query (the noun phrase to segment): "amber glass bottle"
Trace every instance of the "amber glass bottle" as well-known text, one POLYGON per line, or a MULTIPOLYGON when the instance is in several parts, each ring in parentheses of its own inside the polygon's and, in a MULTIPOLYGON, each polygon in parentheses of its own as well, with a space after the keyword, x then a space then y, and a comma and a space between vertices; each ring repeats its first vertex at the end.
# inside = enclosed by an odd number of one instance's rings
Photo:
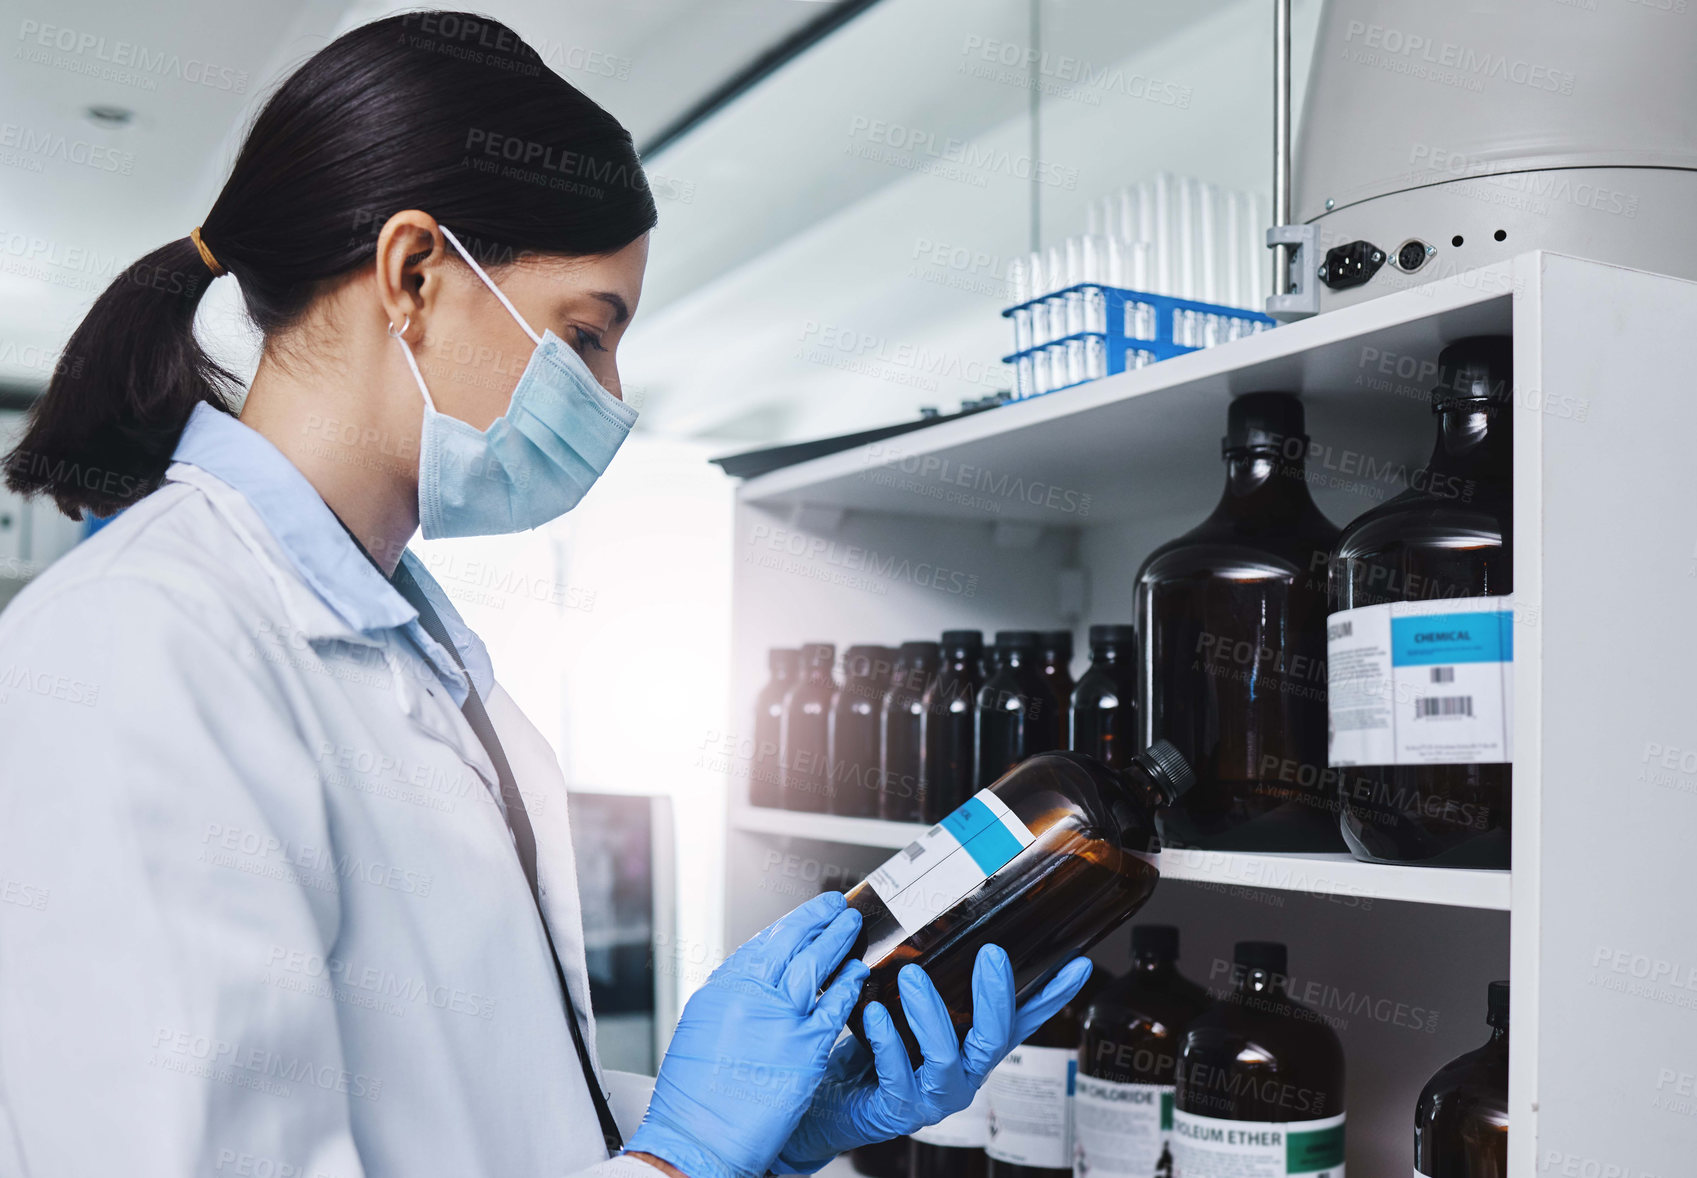
POLYGON ((987 1178, 988 1158, 984 1148, 988 1138, 988 1110, 986 1090, 982 1085, 968 1108, 912 1135, 909 1171, 914 1178, 987 1178))
POLYGON ((936 675, 940 656, 939 643, 922 642, 903 642, 898 660, 902 673, 885 697, 881 719, 880 764, 881 797, 880 816, 893 821, 916 822, 921 820, 920 781, 925 693, 936 675))
POLYGON ((1430 393, 1439 433, 1430 459, 1406 491, 1353 521, 1339 539, 1330 568, 1331 614, 1328 620, 1331 731, 1330 756, 1342 802, 1342 834, 1356 857, 1377 862, 1500 868, 1510 867, 1512 619, 1512 341, 1506 337, 1477 337, 1453 343, 1440 354, 1438 384, 1430 393))
POLYGON ((1193 1021, 1181 1047, 1175 1078, 1175 1105, 1172 1144, 1175 1175, 1248 1174, 1278 1178, 1340 1178, 1344 1164, 1344 1055, 1337 1036, 1317 1012, 1294 1003, 1286 992, 1286 948, 1278 942, 1239 942, 1234 950, 1233 991, 1193 1021))
POLYGON ((1170 745, 1160 742, 1117 773, 1078 753, 1055 752, 1034 756, 973 797, 848 893, 848 903, 863 913, 863 928, 853 952, 872 968, 849 1026, 861 1036, 860 1011, 872 999, 884 1003, 917 1064, 920 1056, 901 1010, 895 977, 902 966, 914 961, 925 968, 948 1008, 960 1035, 971 1026, 971 976, 978 949, 988 942, 1001 946, 1010 956, 1018 996, 1027 996, 1053 971, 1135 913, 1148 899, 1159 875, 1148 854, 1156 849, 1154 813, 1182 794, 1192 779, 1188 768, 1170 745))
POLYGON ((1094 998, 1086 1015, 1079 1052, 1079 1071, 1074 1110, 1074 1161, 1079 1174, 1133 1178, 1170 1178, 1173 1171, 1170 1145, 1177 1057, 1190 1023, 1211 1004, 1205 989, 1178 973, 1179 929, 1166 925, 1140 925, 1132 928, 1132 971, 1094 998))
POLYGON ((923 696, 921 773, 920 778, 920 822, 937 823, 966 801, 975 790, 974 774, 977 696, 985 680, 981 664, 983 653, 981 632, 974 630, 953 630, 942 633, 939 671, 923 696))
POLYGON ((828 767, 830 710, 836 687, 833 671, 835 648, 832 644, 814 643, 802 646, 800 679, 785 698, 781 726, 779 763, 783 786, 782 803, 786 809, 826 812, 831 781, 828 767))
POLYGON ((1507 1178, 1509 1029, 1509 982, 1501 981, 1489 984, 1487 1022, 1493 1030, 1486 1044, 1449 1062, 1433 1076, 1420 1095, 1415 1116, 1415 1173, 1426 1178, 1507 1178))
POLYGON ((909 1140, 903 1137, 856 1148, 848 1152, 850 1163, 856 1172, 869 1178, 910 1178, 909 1159, 909 1140))
POLYGON ((1159 738, 1172 741, 1195 767, 1198 783, 1182 804, 1162 816, 1162 836, 1169 845, 1264 851, 1341 851, 1336 800, 1326 774, 1326 558, 1339 532, 1314 505, 1303 471, 1307 444, 1302 403, 1286 393, 1250 393, 1231 401, 1223 447, 1227 470, 1225 493, 1212 514, 1195 529, 1155 550, 1138 573, 1139 707, 1143 743, 1159 738))
POLYGON ((1127 625, 1092 625, 1089 631, 1092 664, 1075 686, 1071 699, 1069 748, 1093 756, 1113 769, 1123 766, 1137 747, 1136 674, 1136 640, 1134 627, 1127 625))
POLYGON ((769 651, 770 680, 756 697, 754 731, 754 753, 750 768, 750 802, 755 805, 777 808, 780 804, 782 785, 779 754, 784 699, 799 679, 800 650, 779 648, 769 651))
POLYGON ((1069 708, 1074 685, 1071 667, 1074 651, 1073 633, 1069 630, 1052 630, 1040 632, 1039 651, 1042 676, 1049 685, 1059 707, 1064 738, 1065 714, 1069 708))
POLYGON ((1039 634, 1032 630, 997 631, 995 647, 995 668, 979 691, 977 711, 977 752, 974 777, 978 789, 987 788, 1015 764, 1037 753, 1063 747, 1062 710, 1042 672, 1039 634))
POLYGON ((1079 994, 1011 1052, 991 1073, 985 1084, 988 1119, 988 1172, 991 1178, 1071 1178, 1073 1171, 1073 1098, 1084 1012, 1095 995, 1112 982, 1111 974, 1097 966, 1079 994))
POLYGON ((844 658, 845 681, 832 700, 829 725, 830 813, 855 817, 878 817, 880 803, 879 758, 880 713, 884 696, 888 690, 894 656, 883 647, 858 645, 849 647, 844 658))

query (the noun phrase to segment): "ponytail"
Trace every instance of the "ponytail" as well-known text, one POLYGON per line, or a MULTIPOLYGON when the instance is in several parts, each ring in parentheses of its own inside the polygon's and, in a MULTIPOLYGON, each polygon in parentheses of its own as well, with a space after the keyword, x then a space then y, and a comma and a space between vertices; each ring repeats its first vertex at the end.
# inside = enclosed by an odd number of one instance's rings
POLYGON ((193 240, 186 237, 156 250, 129 266, 104 291, 71 336, 45 392, 34 405, 22 440, 4 459, 5 484, 20 494, 47 493, 70 518, 81 520, 84 510, 107 516, 134 503, 158 486, 194 405, 203 401, 229 413, 229 395, 239 383, 203 351, 194 336, 194 313, 212 276, 193 240))
POLYGON ((87 509, 106 515, 137 501, 159 485, 190 414, 200 401, 229 413, 239 383, 201 351, 193 332, 195 309, 214 274, 227 267, 238 281, 246 313, 268 342, 300 322, 326 284, 372 263, 381 227, 397 211, 420 208, 451 226, 486 267, 527 255, 591 256, 614 252, 654 227, 657 209, 629 134, 612 116, 549 69, 535 49, 499 21, 465 12, 412 11, 352 29, 313 55, 271 94, 248 131, 226 184, 203 219, 205 251, 191 234, 137 261, 103 292, 74 333, 17 449, 3 459, 6 483, 19 493, 49 493, 73 519, 87 509))

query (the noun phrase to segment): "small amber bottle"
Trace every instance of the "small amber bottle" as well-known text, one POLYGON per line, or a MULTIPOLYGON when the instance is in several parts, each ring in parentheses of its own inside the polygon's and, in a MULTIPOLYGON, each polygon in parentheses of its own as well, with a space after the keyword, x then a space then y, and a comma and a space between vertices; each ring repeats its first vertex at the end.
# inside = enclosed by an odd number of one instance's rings
POLYGON ((1175 1175, 1250 1174, 1282 1178, 1340 1178, 1345 1161, 1344 1056, 1339 1038, 1318 1012, 1295 1003, 1287 993, 1286 946, 1276 942, 1238 942, 1234 953, 1233 990, 1193 1021, 1183 1043, 1175 1075, 1175 1105, 1172 1144, 1175 1175))
POLYGON ((924 695, 936 675, 940 656, 939 643, 913 640, 902 644, 898 661, 902 672, 884 698, 881 720, 880 760, 880 816, 891 821, 916 822, 921 821, 920 794, 921 752, 923 735, 924 695))
POLYGON ((1429 1081, 1420 1095, 1415 1114, 1415 1173, 1426 1178, 1507 1178, 1508 1134, 1509 982, 1500 980, 1489 984, 1487 1022, 1493 1030, 1486 1044, 1447 1063, 1429 1081))
POLYGON ((799 679, 800 650, 779 648, 769 651, 769 667, 771 678, 756 698, 749 796, 752 804, 767 807, 779 807, 782 788, 779 753, 784 700, 799 679))
POLYGON ((955 810, 975 792, 974 770, 976 733, 975 724, 978 693, 984 683, 982 633, 975 630, 952 630, 943 632, 938 673, 923 696, 922 755, 920 782, 920 822, 936 823, 955 810))
POLYGON ((1092 625, 1089 630, 1092 665, 1079 680, 1071 695, 1069 748, 1097 758, 1113 769, 1124 765, 1136 748, 1137 734, 1136 687, 1136 632, 1131 625, 1092 625))
POLYGON ((835 814, 854 817, 878 817, 880 802, 879 738, 882 702, 889 686, 894 655, 885 648, 866 645, 849 646, 844 658, 845 682, 833 698, 829 718, 829 770, 831 781, 828 810, 835 814))
POLYGON ((977 711, 977 754, 974 773, 978 789, 987 788, 1015 764, 1037 753, 1060 748, 1064 744, 1062 709, 1042 671, 1040 638, 1036 630, 997 631, 995 646, 996 667, 979 691, 977 711))
POLYGON ((802 646, 801 678, 785 697, 781 726, 779 763, 782 783, 782 807, 799 811, 825 812, 828 808, 828 796, 831 785, 829 769, 829 715, 836 688, 833 670, 835 646, 827 643, 812 643, 802 646))
POLYGON ((1079 1174, 1154 1177, 1173 1173, 1170 1146, 1177 1056, 1191 1022, 1211 1005, 1207 991, 1178 972, 1179 930, 1171 925, 1138 925, 1132 929, 1132 971, 1097 996, 1086 1013, 1074 1110, 1074 1155, 1079 1174))

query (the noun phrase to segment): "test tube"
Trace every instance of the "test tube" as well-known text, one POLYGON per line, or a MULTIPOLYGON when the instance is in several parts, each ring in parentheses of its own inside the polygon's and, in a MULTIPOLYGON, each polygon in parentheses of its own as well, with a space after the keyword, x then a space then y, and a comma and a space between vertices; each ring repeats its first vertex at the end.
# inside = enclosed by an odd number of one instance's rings
POLYGON ((1032 347, 1047 343, 1051 336, 1047 306, 1043 300, 1048 291, 1049 278, 1042 253, 1033 250, 1027 257, 1027 268, 1029 276, 1031 306, 1029 312, 1032 347))
POLYGON ((1059 293, 1069 282, 1064 248, 1060 245, 1052 245, 1047 249, 1045 258, 1048 292, 1049 336, 1051 340, 1062 338, 1070 331, 1067 320, 1065 296, 1059 293))
POLYGON ((1217 304, 1222 301, 1221 262, 1218 235, 1219 229, 1218 190, 1214 185, 1204 182, 1199 185, 1197 191, 1200 231, 1200 297, 1202 301, 1217 304))
POLYGON ((1093 336, 1086 338, 1086 379, 1093 380, 1107 376, 1106 341, 1103 337, 1093 336))
POLYGON ((1083 292, 1084 312, 1084 330, 1094 332, 1107 332, 1106 296, 1100 286, 1106 279, 1110 239, 1101 235, 1088 235, 1082 240, 1081 281, 1088 284, 1083 292))
POLYGON ((1244 275, 1247 264, 1241 194, 1235 190, 1228 190, 1224 195, 1222 214, 1225 229, 1224 254, 1226 265, 1226 284, 1223 296, 1226 305, 1239 308, 1249 307, 1245 292, 1244 275))
POLYGON ((1151 292, 1170 296, 1175 293, 1175 270, 1172 246, 1174 217, 1172 176, 1164 172, 1157 175, 1153 188, 1154 208, 1152 244, 1154 253, 1151 292))
POLYGON ((1193 300, 1199 298, 1200 282, 1199 270, 1200 236, 1197 220, 1197 181, 1187 176, 1177 179, 1175 203, 1177 212, 1176 224, 1177 254, 1179 259, 1178 282, 1178 293, 1180 297, 1193 300))
POLYGON ((1032 368, 1032 376, 1031 387, 1034 396, 1049 392, 1053 386, 1050 373, 1048 348, 1036 348, 1028 358, 1032 368))
POLYGON ((1127 255, 1128 243, 1117 236, 1108 239, 1108 271, 1106 280, 1109 285, 1122 288, 1128 284, 1128 262, 1127 255))
POLYGON ((1032 346, 1032 324, 1030 307, 1022 306, 1032 298, 1028 262, 1022 258, 1014 258, 1008 263, 1007 270, 1008 289, 1014 308, 1010 317, 1013 325, 1014 351, 1022 351, 1032 346))
MULTIPOLYGON (((1066 238, 1064 243, 1066 274, 1065 283, 1068 288, 1075 287, 1084 281, 1084 236, 1074 235, 1066 238)), ((1065 296, 1066 306, 1066 330, 1069 335, 1086 330, 1086 312, 1084 291, 1070 288, 1065 296)))
POLYGON ((1124 241, 1128 243, 1141 239, 1139 200, 1139 190, 1128 186, 1121 189, 1118 195, 1119 213, 1117 228, 1118 236, 1124 241))

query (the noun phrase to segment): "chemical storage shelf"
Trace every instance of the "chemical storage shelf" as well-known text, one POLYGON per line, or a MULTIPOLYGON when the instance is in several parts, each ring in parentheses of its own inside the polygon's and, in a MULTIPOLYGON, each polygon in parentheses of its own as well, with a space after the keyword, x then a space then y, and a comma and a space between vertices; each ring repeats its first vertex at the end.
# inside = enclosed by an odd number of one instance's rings
MULTIPOLYGON (((1481 1040, 1487 983, 1508 976, 1514 993, 1508 1172, 1688 1173, 1687 1114, 1674 1092, 1697 1050, 1697 1023, 1689 1017, 1697 892, 1687 885, 1690 831, 1696 828, 1697 628, 1691 624, 1697 471, 1687 452, 1697 429, 1697 400, 1685 395, 1697 283, 1546 252, 1532 252, 1212 348, 773 472, 741 484, 733 527, 731 736, 742 754, 728 766, 724 948, 729 949, 821 889, 852 884, 912 837, 917 827, 753 808, 754 700, 768 677, 767 650, 810 642, 890 644, 955 629, 1068 628, 1082 652, 1088 625, 1135 620, 1138 570, 1149 553, 1205 518, 1221 496, 1220 440, 1231 398, 1260 389, 1298 392, 1307 410, 1307 439, 1291 440, 1321 510, 1340 526, 1414 484, 1433 444, 1430 398, 1440 349, 1464 335, 1513 335, 1514 587, 1512 873, 1384 867, 1332 856, 1166 853, 1159 866, 1166 880, 1137 919, 1180 926, 1193 976, 1214 983, 1229 974, 1234 941, 1265 938, 1289 944, 1291 968, 1339 1032, 1350 1062, 1348 1169, 1365 1174, 1409 1173, 1408 1124, 1425 1077, 1481 1040)), ((1130 935, 1121 929, 1090 951, 1104 969, 1122 970, 1130 935)))
MULTIPOLYGON (((1347 899, 1400 901, 1508 911, 1510 907, 1510 872, 1500 871, 1407 867, 1363 863, 1346 854, 1258 854, 1182 849, 1165 852, 1156 859, 1163 879, 1190 881, 1225 888, 1246 888, 1289 891, 1347 899)), ((916 840, 927 829, 924 825, 751 807, 743 808, 733 815, 733 826, 742 831, 790 836, 841 845, 899 849, 916 840)))
POLYGON ((1221 436, 1230 397, 1256 390, 1301 390, 1313 439, 1349 437, 1348 453, 1333 447, 1309 458, 1318 478, 1357 479, 1365 462, 1384 469, 1418 467, 1430 449, 1429 393, 1441 344, 1468 335, 1509 333, 1513 282, 1510 264, 1504 263, 1452 280, 1402 292, 1148 366, 789 467, 745 482, 740 500, 774 513, 821 506, 838 511, 1067 525, 1133 519, 1218 495, 1219 468, 1197 441, 1221 436))

